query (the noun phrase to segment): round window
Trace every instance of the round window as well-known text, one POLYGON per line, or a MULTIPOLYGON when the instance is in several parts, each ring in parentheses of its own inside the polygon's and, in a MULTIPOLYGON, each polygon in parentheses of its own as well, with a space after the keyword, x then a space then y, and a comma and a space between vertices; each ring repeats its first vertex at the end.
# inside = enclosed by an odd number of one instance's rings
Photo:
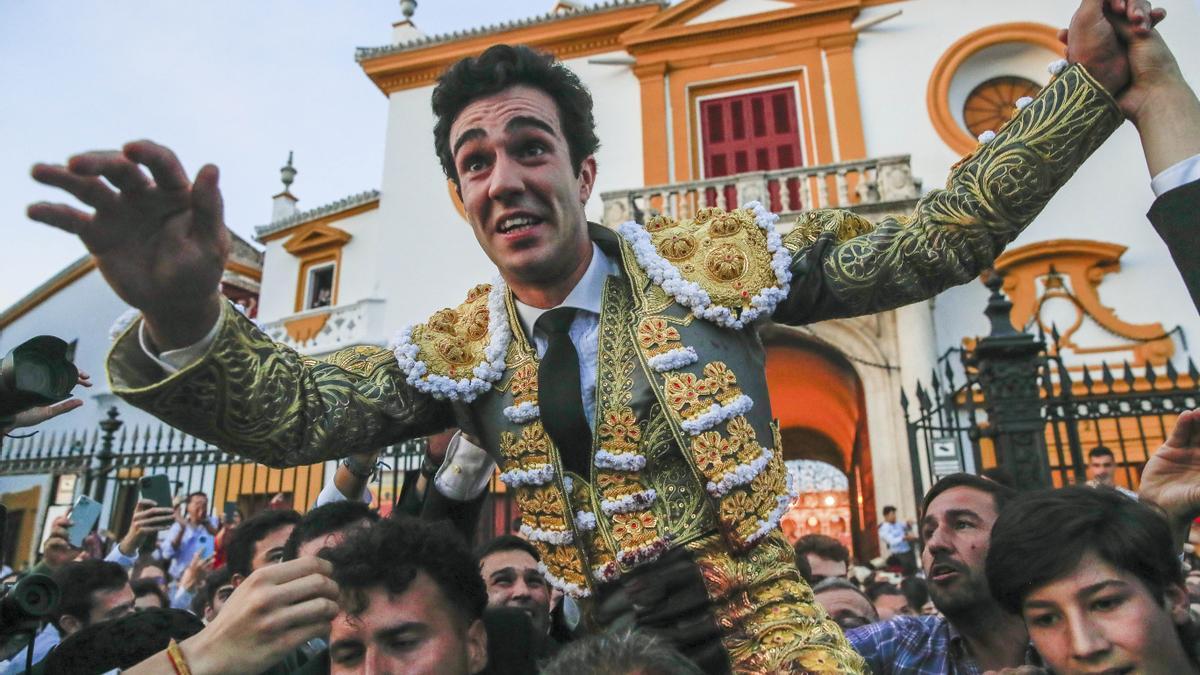
POLYGON ((963 109, 963 121, 970 133, 976 137, 988 130, 996 131, 1012 117, 1018 100, 1023 97, 1035 97, 1041 89, 1040 85, 1026 78, 1017 76, 1002 76, 989 79, 975 87, 966 98, 963 109))

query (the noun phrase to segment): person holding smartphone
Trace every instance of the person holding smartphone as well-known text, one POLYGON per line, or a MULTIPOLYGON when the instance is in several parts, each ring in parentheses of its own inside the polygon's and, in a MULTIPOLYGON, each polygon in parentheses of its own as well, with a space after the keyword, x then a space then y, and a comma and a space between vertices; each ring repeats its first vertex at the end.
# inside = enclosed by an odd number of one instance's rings
POLYGON ((218 529, 217 519, 208 513, 208 496, 203 492, 194 492, 189 495, 183 505, 183 513, 175 512, 176 522, 168 531, 161 548, 162 558, 170 563, 168 571, 172 578, 180 578, 191 561, 200 553, 200 558, 208 558, 214 553, 214 538, 218 529))

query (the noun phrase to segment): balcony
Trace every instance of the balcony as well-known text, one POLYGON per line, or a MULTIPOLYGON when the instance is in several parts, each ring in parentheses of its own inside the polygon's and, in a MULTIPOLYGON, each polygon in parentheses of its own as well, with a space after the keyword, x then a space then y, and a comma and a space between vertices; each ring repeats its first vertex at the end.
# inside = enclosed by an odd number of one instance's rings
POLYGON ((645 218, 660 214, 676 218, 689 218, 702 208, 715 206, 722 208, 736 207, 751 201, 759 201, 781 216, 780 226, 786 228, 798 214, 823 207, 850 209, 872 220, 886 214, 906 211, 921 194, 921 182, 912 177, 909 156, 905 155, 813 166, 737 174, 718 178, 601 193, 604 206, 603 224, 612 228, 630 219, 645 222, 645 218))
POLYGON ((262 329, 273 339, 286 345, 307 356, 323 356, 344 348, 356 345, 385 345, 388 338, 384 323, 385 299, 369 298, 352 304, 308 310, 262 325, 262 329))

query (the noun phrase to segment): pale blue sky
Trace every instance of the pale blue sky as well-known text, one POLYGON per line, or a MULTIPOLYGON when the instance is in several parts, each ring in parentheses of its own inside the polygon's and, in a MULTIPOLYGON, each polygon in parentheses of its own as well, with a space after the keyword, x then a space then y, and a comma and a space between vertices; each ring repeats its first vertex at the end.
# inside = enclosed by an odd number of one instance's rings
MULTIPOLYGON (((27 203, 60 197, 28 178, 29 167, 36 161, 60 162, 82 150, 117 147, 129 140, 145 137, 173 146, 192 175, 206 161, 221 167, 228 225, 245 237, 270 217, 270 197, 280 189, 278 170, 292 149, 300 172, 293 188, 305 209, 380 185, 386 100, 354 61, 354 47, 388 44, 393 22, 402 17, 398 0, 207 0, 201 3, 172 0, 0 0, 0 217, 0 311, 85 252, 76 238, 26 219, 27 203)), ((548 12, 554 0, 420 0, 413 22, 426 33, 434 34, 548 12)))

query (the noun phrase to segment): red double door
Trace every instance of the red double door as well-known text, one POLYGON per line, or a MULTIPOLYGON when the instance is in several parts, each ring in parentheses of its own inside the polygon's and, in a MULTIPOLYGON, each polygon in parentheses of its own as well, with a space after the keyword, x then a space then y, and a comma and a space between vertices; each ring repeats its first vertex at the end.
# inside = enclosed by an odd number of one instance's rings
POLYGON ((788 87, 702 100, 700 104, 700 123, 705 179, 740 173, 795 167, 803 164, 795 90, 788 87))

